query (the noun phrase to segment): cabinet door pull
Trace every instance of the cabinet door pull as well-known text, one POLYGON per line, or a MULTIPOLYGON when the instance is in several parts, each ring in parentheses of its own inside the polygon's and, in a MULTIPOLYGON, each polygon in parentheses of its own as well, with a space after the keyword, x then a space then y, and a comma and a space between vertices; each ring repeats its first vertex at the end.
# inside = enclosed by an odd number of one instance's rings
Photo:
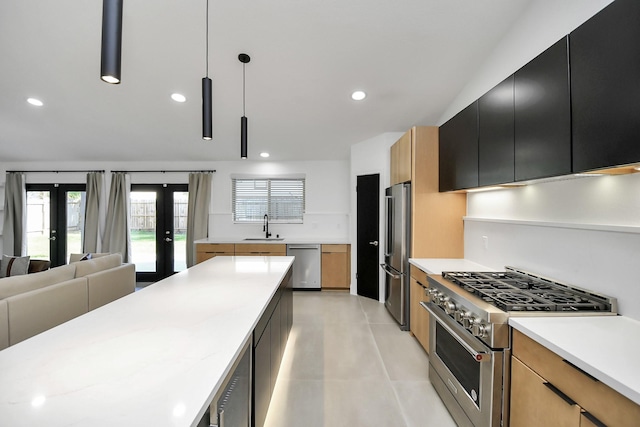
POLYGON ((544 382, 543 385, 545 386, 553 392, 559 397, 564 400, 567 404, 572 405, 570 406, 576 405, 576 402, 571 399, 570 397, 565 394, 552 384, 548 382, 544 382))
POLYGON ((607 427, 606 424, 603 423, 598 419, 590 413, 585 411, 586 412, 582 412, 582 415, 586 418, 597 427, 607 427))
POLYGON ((586 372, 582 369, 565 359, 562 359, 564 363, 568 364, 570 366, 581 373, 589 378, 595 382, 599 382, 599 380, 593 376, 586 372))

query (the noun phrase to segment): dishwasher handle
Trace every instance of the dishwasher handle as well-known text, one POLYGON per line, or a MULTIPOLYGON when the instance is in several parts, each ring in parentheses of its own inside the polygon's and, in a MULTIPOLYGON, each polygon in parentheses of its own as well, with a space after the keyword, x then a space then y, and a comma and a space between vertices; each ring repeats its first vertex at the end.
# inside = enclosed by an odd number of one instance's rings
POLYGON ((289 249, 293 249, 297 250, 298 249, 309 249, 318 250, 320 249, 319 245, 290 245, 286 248, 289 249))

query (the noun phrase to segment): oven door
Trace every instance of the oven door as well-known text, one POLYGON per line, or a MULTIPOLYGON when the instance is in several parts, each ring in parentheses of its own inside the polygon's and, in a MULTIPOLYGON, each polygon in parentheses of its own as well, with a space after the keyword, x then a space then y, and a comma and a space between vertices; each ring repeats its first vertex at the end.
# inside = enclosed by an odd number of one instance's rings
POLYGON ((429 311, 430 317, 429 357, 431 382, 459 426, 488 427, 499 427, 501 419, 502 401, 503 350, 492 350, 475 337, 461 325, 444 313, 442 309, 435 304, 422 302, 421 305, 429 311))

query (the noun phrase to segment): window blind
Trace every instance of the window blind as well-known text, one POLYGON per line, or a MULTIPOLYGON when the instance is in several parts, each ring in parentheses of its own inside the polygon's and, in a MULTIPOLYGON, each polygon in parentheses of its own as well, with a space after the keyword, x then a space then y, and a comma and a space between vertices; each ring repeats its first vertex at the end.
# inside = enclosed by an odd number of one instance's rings
POLYGON ((239 178, 232 178, 232 201, 234 222, 262 222, 265 214, 268 214, 270 222, 293 223, 302 223, 305 209, 305 178, 253 178, 249 179, 239 178))

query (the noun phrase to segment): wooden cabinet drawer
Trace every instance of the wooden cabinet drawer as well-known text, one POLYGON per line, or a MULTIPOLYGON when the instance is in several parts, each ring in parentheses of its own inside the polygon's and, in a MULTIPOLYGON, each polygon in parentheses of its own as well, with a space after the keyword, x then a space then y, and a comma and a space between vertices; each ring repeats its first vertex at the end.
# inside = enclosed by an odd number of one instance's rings
POLYGON ((235 244, 235 255, 261 255, 286 256, 286 244, 235 244))
POLYGON ((207 243, 200 243, 196 245, 196 253, 227 253, 234 254, 234 244, 232 243, 219 244, 207 243))
POLYGON ((546 381, 519 360, 513 356, 512 360, 511 393, 511 406, 510 427, 534 427, 543 426, 566 427, 580 427, 580 407, 576 404, 570 404, 545 385, 546 381))
POLYGON ((424 286, 428 286, 427 277, 427 273, 423 271, 417 267, 413 265, 410 265, 410 276, 414 278, 424 286))
POLYGON ((348 250, 348 245, 344 244, 322 244, 321 247, 322 253, 346 253, 348 250))
POLYGON ((516 330, 513 330, 513 355, 519 359, 538 374, 579 404, 583 408, 607 426, 637 427, 640 419, 640 406, 636 404, 616 391, 570 364, 553 352, 516 330))
POLYGON ((421 301, 426 301, 425 290, 426 288, 412 276, 410 279, 410 330, 427 353, 429 350, 429 313, 420 304, 421 301))

